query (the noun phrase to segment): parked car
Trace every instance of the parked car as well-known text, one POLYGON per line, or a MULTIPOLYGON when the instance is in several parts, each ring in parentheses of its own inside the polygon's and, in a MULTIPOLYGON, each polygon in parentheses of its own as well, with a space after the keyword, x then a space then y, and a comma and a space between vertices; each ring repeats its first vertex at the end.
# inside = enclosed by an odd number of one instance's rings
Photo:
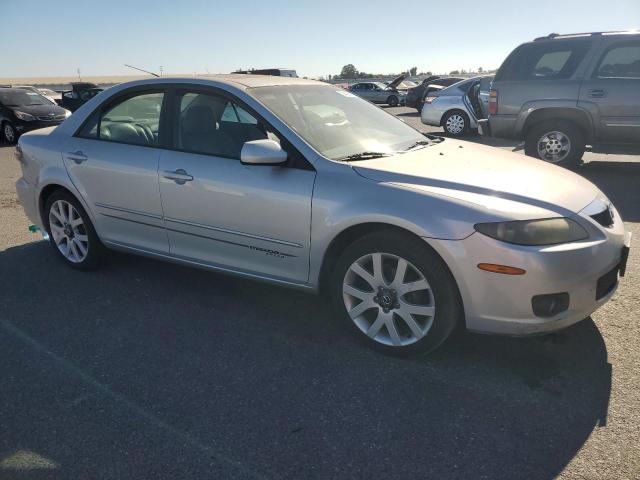
POLYGON ((71 82, 72 90, 62 92, 61 96, 60 105, 61 106, 73 112, 89 100, 104 90, 105 89, 99 87, 95 84, 87 82, 71 82))
POLYGON ((292 77, 297 78, 298 76, 296 70, 291 69, 273 68, 266 69, 240 70, 231 73, 236 74, 243 74, 266 75, 292 77))
POLYGON ((34 92, 39 94, 43 96, 52 102, 52 103, 57 104, 56 98, 60 99, 61 95, 49 89, 38 88, 34 86, 20 85, 13 85, 8 88, 17 88, 26 90, 34 92))
POLYGON ((512 152, 452 139, 429 139, 405 123, 343 89, 311 80, 249 75, 222 75, 205 79, 159 78, 121 84, 93 99, 56 129, 40 130, 21 136, 18 153, 23 175, 16 183, 19 199, 29 219, 48 233, 54 254, 71 267, 85 270, 99 265, 107 247, 305 290, 325 292, 332 298, 338 315, 364 342, 389 353, 406 354, 431 350, 443 342, 458 323, 472 330, 505 334, 537 334, 560 329, 583 319, 612 297, 626 264, 628 238, 621 216, 598 188, 579 175, 512 152))
POLYGON ((448 77, 430 76, 422 81, 419 85, 408 90, 406 101, 406 107, 416 108, 419 112, 422 110, 424 99, 430 92, 439 90, 464 80, 463 78, 453 77, 448 77))
POLYGON ((404 80, 405 76, 401 75, 387 84, 380 82, 361 82, 351 85, 349 89, 352 93, 373 103, 382 104, 386 104, 392 107, 404 104, 406 100, 406 90, 398 90, 397 86, 404 80))
POLYGON ((15 143, 21 134, 32 130, 57 125, 63 122, 71 113, 55 104, 40 94, 32 91, 19 88, 0 88, 0 127, 5 140, 10 143, 15 143))
POLYGON ((479 124, 483 135, 525 140, 525 154, 567 167, 578 165, 587 145, 591 145, 593 151, 608 152, 627 147, 635 147, 639 152, 640 138, 640 33, 636 32, 615 32, 562 35, 552 34, 521 45, 510 54, 496 73, 491 93, 489 118, 479 124))
POLYGON ((486 117, 487 107, 484 103, 488 97, 492 76, 483 77, 474 77, 457 83, 441 90, 432 91, 424 98, 424 105, 421 111, 421 120, 423 124, 442 127, 446 133, 452 136, 461 136, 476 128, 478 120, 486 117))

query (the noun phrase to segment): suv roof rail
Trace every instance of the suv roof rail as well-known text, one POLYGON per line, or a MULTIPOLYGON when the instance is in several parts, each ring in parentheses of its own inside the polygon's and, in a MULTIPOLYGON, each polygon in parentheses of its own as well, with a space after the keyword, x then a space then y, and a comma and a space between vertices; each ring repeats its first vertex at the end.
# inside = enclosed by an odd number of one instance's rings
POLYGON ((550 33, 549 35, 535 38, 534 41, 538 41, 559 38, 566 38, 588 36, 595 36, 615 34, 627 34, 640 33, 640 30, 618 30, 614 31, 588 32, 566 34, 550 33))

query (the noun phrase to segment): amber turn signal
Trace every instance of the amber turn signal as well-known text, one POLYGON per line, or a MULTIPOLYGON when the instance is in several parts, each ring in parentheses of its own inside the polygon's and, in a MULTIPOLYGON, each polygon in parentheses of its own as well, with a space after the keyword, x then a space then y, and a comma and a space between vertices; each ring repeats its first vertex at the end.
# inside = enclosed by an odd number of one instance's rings
POLYGON ((526 271, 520 268, 502 265, 487 263, 480 263, 477 265, 479 269, 490 272, 495 273, 510 275, 522 275, 526 273, 526 271))

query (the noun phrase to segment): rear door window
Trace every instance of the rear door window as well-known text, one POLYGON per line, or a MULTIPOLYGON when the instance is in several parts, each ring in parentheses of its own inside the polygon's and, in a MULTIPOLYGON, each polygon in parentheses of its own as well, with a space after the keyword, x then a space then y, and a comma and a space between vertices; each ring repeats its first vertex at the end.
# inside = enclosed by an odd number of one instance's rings
POLYGON ((510 55, 496 75, 496 80, 534 80, 557 79, 566 79, 572 76, 591 45, 590 39, 572 39, 570 40, 557 40, 531 43, 520 46, 510 55))
POLYGON ((614 46, 607 50, 604 55, 594 73, 594 77, 599 78, 623 78, 640 79, 640 42, 632 42, 614 46))

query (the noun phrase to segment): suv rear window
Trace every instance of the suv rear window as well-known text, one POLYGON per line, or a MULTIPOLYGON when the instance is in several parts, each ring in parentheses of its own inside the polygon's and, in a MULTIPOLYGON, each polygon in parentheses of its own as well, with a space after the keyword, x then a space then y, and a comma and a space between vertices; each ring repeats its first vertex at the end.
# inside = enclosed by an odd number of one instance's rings
POLYGON ((530 80, 563 79, 569 78, 573 74, 585 55, 592 42, 587 39, 574 39, 570 40, 556 40, 520 45, 507 59, 496 74, 496 80, 530 80))

